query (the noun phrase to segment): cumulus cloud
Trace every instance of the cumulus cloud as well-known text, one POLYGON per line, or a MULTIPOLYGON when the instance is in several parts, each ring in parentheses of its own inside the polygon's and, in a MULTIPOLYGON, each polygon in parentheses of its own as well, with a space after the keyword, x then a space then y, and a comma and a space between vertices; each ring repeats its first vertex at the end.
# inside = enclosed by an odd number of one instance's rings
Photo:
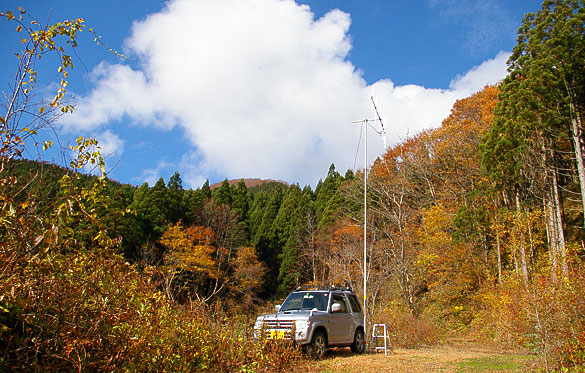
POLYGON ((120 156, 123 152, 124 146, 124 140, 123 140, 110 130, 109 129, 95 136, 101 149, 102 156, 105 158, 112 157, 120 156))
POLYGON ((470 95, 482 89, 487 83, 492 84, 496 83, 505 77, 507 73, 507 67, 506 63, 512 53, 507 52, 500 52, 495 58, 486 61, 480 65, 475 67, 465 74, 456 76, 450 83, 450 90, 470 95))
MULTIPOLYGON (((350 15, 335 9, 317 20, 308 6, 285 0, 173 0, 160 12, 134 24, 131 35, 126 42, 127 54, 137 58, 140 66, 133 68, 123 64, 99 64, 92 73, 96 88, 78 102, 76 112, 65 120, 68 130, 106 128, 117 125, 154 126, 163 131, 181 125, 193 149, 176 160, 186 185, 197 186, 211 174, 224 175, 229 178, 244 177, 272 178, 313 185, 333 162, 342 171, 353 166, 360 129, 353 121, 371 117, 370 98, 373 91, 391 136, 390 143, 426 128, 438 126, 448 114, 455 100, 465 97, 489 83, 493 84, 505 76, 505 55, 501 54, 453 80, 449 89, 441 90, 412 85, 395 86, 389 78, 368 86, 357 70, 346 58, 351 48, 349 33, 350 15)), ((383 151, 381 142, 370 149, 371 160, 383 151)), ((161 164, 141 176, 151 182, 161 164)))

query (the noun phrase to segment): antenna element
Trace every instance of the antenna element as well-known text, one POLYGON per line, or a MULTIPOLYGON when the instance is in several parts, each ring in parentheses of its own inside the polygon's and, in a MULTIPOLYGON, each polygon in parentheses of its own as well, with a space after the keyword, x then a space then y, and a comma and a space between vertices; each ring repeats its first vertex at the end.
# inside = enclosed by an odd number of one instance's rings
POLYGON ((376 132, 382 137, 384 145, 384 150, 386 150, 387 146, 387 142, 386 135, 387 133, 382 121, 381 117, 374 101, 374 97, 372 96, 371 95, 371 99, 375 113, 376 113, 377 119, 380 125, 380 130, 376 132))

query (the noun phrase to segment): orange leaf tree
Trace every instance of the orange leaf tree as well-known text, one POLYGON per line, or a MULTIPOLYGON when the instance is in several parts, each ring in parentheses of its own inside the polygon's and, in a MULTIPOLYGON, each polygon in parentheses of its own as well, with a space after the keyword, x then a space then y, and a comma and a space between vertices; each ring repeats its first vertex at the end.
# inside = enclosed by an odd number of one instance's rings
POLYGON ((176 299, 178 295, 183 298, 193 296, 200 298, 205 285, 209 279, 218 278, 219 275, 213 255, 216 250, 214 245, 215 235, 211 229, 199 226, 185 227, 179 222, 166 230, 159 242, 168 248, 164 255, 164 280, 165 292, 170 299, 176 299))

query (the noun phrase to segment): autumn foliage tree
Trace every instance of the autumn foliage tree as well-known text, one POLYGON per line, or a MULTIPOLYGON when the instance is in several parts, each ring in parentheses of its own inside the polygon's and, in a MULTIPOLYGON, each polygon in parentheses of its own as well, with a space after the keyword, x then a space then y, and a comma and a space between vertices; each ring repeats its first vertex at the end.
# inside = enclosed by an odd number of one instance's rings
POLYGON ((164 255, 164 278, 165 292, 170 299, 182 298, 183 300, 190 297, 199 299, 205 296, 203 287, 209 279, 217 278, 221 275, 217 272, 216 264, 212 256, 216 249, 213 245, 215 240, 215 236, 212 230, 204 227, 196 226, 186 228, 179 222, 166 230, 159 242, 168 248, 164 255))
POLYGON ((238 248, 234 259, 231 262, 232 269, 230 273, 229 286, 230 292, 236 296, 240 304, 249 308, 254 304, 264 284, 264 276, 266 272, 266 267, 258 258, 255 248, 248 246, 238 248))

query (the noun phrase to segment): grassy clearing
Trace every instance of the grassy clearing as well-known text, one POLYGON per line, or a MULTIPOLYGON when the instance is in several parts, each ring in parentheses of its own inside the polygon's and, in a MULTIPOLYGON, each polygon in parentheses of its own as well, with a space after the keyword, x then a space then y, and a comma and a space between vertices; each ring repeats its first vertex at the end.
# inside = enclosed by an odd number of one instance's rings
POLYGON ((524 371, 527 369, 534 357, 525 355, 494 355, 486 357, 467 359, 456 364, 459 372, 517 372, 524 371))
POLYGON ((348 349, 336 349, 329 352, 323 360, 314 364, 312 371, 318 372, 444 372, 522 372, 537 368, 537 359, 533 356, 518 354, 512 354, 479 348, 472 346, 460 345, 456 346, 436 346, 418 349, 396 349, 394 354, 386 356, 382 353, 361 355, 361 356, 352 355, 348 349))

